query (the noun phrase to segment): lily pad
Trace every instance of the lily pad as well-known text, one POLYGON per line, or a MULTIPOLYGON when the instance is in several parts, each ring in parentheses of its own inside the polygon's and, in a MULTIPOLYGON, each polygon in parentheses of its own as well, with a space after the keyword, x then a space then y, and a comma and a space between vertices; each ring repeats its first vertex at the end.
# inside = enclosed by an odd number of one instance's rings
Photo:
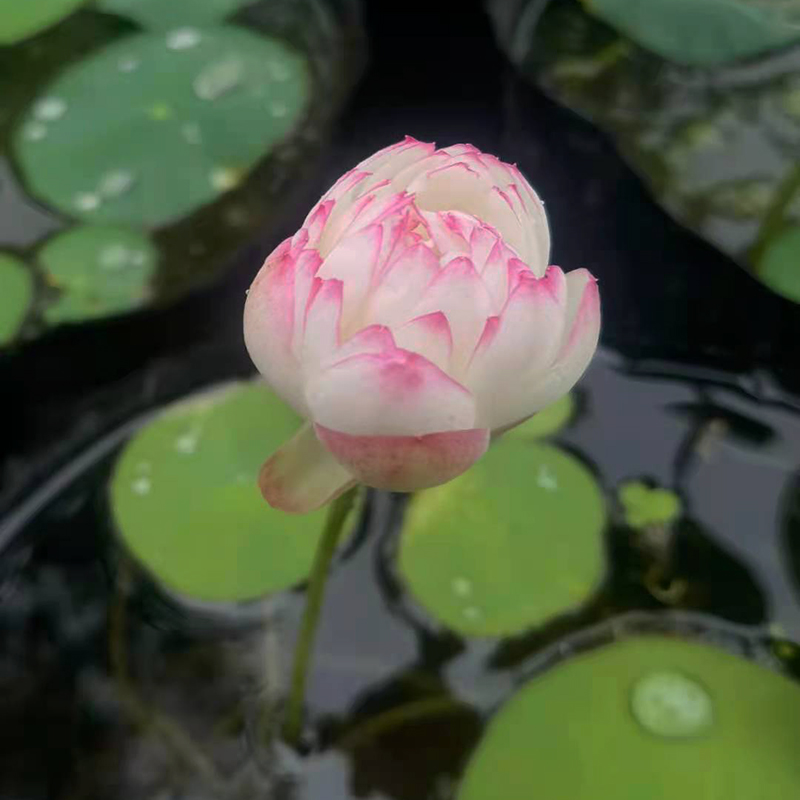
POLYGON ((583 0, 587 9, 628 36, 634 41, 666 59, 683 64, 706 66, 719 64, 759 54, 797 40, 800 36, 797 25, 784 16, 778 3, 755 3, 750 0, 583 0))
POLYGON ((800 303, 800 227, 795 226, 786 230, 769 242, 757 266, 757 275, 765 284, 775 291, 796 303, 800 303))
POLYGON ((557 433, 569 424, 575 412, 575 401, 572 394, 567 394, 559 400, 535 414, 529 419, 507 432, 504 436, 525 439, 532 439, 549 437, 557 433))
POLYGON ((7 0, 0 5, 0 44, 8 45, 22 40, 51 26, 70 14, 87 0, 24 0, 20 3, 13 0, 7 0))
POLYGON ((528 800, 533 794, 555 800, 582 798, 614 798, 618 800, 672 800, 676 798, 746 800, 792 800, 800 787, 800 763, 797 758, 797 734, 800 715, 800 687, 787 678, 720 649, 658 636, 640 636, 573 658, 527 684, 497 715, 470 763, 458 795, 458 800, 528 800))
POLYGON ((639 481, 629 481, 620 485, 618 489, 618 497, 623 509, 626 524, 635 529, 642 529, 654 525, 665 525, 675 521, 680 515, 682 511, 682 504, 679 496, 670 490, 659 488, 652 488, 639 481))
POLYGON ((305 59, 283 42, 233 27, 199 28, 187 26, 156 34, 129 36, 67 69, 38 97, 13 133, 13 149, 31 193, 65 213, 92 222, 158 226, 175 221, 238 185, 251 168, 295 128, 307 108, 311 82, 305 59))
POLYGON ((435 618, 459 633, 472 636, 508 635, 539 624, 584 602, 605 575, 604 541, 605 507, 603 496, 590 472, 571 455, 550 446, 510 440, 497 443, 470 471, 446 485, 419 493, 413 500, 404 523, 399 554, 401 573, 413 595, 435 618))
POLYGON ((213 390, 172 405, 135 435, 125 448, 116 465, 110 487, 111 509, 120 536, 135 557, 170 589, 206 601, 234 601, 252 599, 293 586, 308 575, 327 512, 323 509, 308 515, 290 515, 272 509, 261 497, 256 481, 261 463, 294 433, 302 421, 261 383, 238 383, 213 390))
POLYGON ((8 343, 15 337, 26 316, 33 297, 33 279, 30 271, 24 263, 15 257, 4 253, 0 253, 0 346, 8 343))
POLYGON ((57 291, 56 297, 43 310, 44 320, 50 324, 81 321, 108 316, 132 310, 145 304, 151 296, 151 280, 154 275, 158 261, 158 253, 154 245, 139 232, 118 226, 79 226, 55 237, 46 243, 38 254, 38 260, 44 272, 47 283, 57 291))
POLYGON ((187 24, 202 25, 218 22, 231 14, 239 8, 256 0, 101 0, 97 7, 99 10, 131 18, 146 28, 172 28, 187 24))

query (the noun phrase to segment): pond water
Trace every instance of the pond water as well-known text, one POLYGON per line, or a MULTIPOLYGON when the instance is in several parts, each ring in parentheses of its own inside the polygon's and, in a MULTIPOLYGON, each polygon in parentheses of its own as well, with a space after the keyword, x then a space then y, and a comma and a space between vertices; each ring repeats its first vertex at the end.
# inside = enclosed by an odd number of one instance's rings
MULTIPOLYGON (((170 797, 453 798, 465 765, 491 717, 532 675, 557 673, 559 662, 580 651, 646 634, 710 643, 776 671, 800 675, 800 652, 790 641, 800 639, 800 573, 785 552, 800 549, 796 505, 800 416, 794 402, 764 386, 758 397, 734 379, 678 374, 674 368, 633 370, 620 358, 603 352, 583 380, 570 415, 518 435, 520 448, 555 450, 583 467, 602 495, 601 574, 569 600, 556 589, 578 569, 578 553, 552 562, 550 571, 520 588, 530 606, 551 593, 564 606, 531 624, 503 622, 517 630, 508 636, 461 636, 438 620, 449 612, 425 591, 401 543, 417 534, 408 527, 409 507, 423 500, 370 492, 356 529, 333 567, 309 682, 304 761, 275 738, 275 719, 283 694, 304 595, 298 591, 278 592, 264 601, 215 604, 187 600, 152 576, 121 542, 109 485, 124 444, 137 429, 154 423, 148 407, 82 450, 8 516, 0 530, 3 547, 0 617, 2 645, 2 790, 11 797, 170 797), (637 480, 652 493, 633 502, 619 490, 637 480), (652 491, 676 494, 678 505, 654 505, 652 491)), ((531 490, 556 498, 557 511, 530 503, 524 534, 544 551, 565 508, 587 499, 565 482, 555 460, 524 477, 531 490)), ((448 582, 447 563, 439 577, 448 592, 474 594, 467 609, 492 600, 491 588, 448 582)), ((717 704, 739 702, 733 694, 713 669, 702 680, 717 704)), ((514 546, 497 539, 492 569, 508 569, 514 546)), ((202 542, 188 535, 182 541, 184 560, 198 560, 202 542)), ((574 744, 577 758, 593 762, 595 737, 574 744)), ((568 708, 574 719, 550 719, 549 725, 582 725, 581 708, 568 708)), ((613 754, 617 770, 626 769, 627 754, 619 747, 613 754)), ((192 513, 188 503, 176 510, 169 524, 192 513)), ((732 725, 722 707, 716 725, 732 725)), ((248 523, 230 514, 230 529, 248 523)), ((192 459, 211 444, 201 438, 192 459)), ((464 616, 467 633, 478 611, 464 616)), ((763 755, 758 748, 752 754, 754 770, 763 755)))
MULTIPOLYGON (((597 31, 569 1, 549 4, 547 26, 564 14, 579 33, 538 52, 544 62, 515 57, 477 3, 452 8, 364 2, 371 62, 355 91, 362 53, 362 14, 350 0, 258 3, 212 0, 194 4, 190 20, 157 0, 105 0, 88 6, 48 0, 61 22, 14 19, 43 29, 0 47, 0 302, 23 304, 23 313, 0 318, 0 382, 6 407, 0 480, 0 796, 27 799, 296 798, 300 800, 523 800, 535 789, 549 800, 703 798, 795 800, 800 786, 800 403, 799 306, 762 285, 709 240, 751 269, 745 249, 764 204, 743 220, 683 219, 681 207, 663 205, 707 242, 669 218, 618 154, 640 168, 601 115, 587 112, 586 52, 597 31), (255 487, 258 465, 298 422, 256 383, 240 337, 244 291, 261 261, 341 172, 405 133, 444 144, 465 140, 518 164, 547 201, 556 264, 587 267, 599 278, 603 300, 603 348, 571 397, 498 442, 483 463, 450 485, 413 497, 363 492, 330 576, 309 679, 301 748, 292 750, 280 737, 281 716, 313 553, 324 515, 293 522, 264 506, 255 487), (193 147, 219 158, 242 158, 233 172, 184 157, 193 147), (255 101, 269 109, 243 144, 236 132, 255 101), (584 73, 555 73, 569 46, 583 59, 584 73), (81 142, 80 113, 112 136, 81 142), (171 57, 190 59, 174 75, 162 65, 171 57), (430 80, 457 64, 460 81, 430 80), (101 86, 108 103, 95 103, 86 87, 101 86), (134 74, 148 78, 137 88, 118 83, 134 74), (134 131, 117 136, 120 118, 134 131)), ((639 55, 613 62, 622 70, 598 97, 617 97, 639 55)), ((510 15, 547 4, 498 0, 510 15)), ((736 152, 714 150, 715 165, 738 161, 736 152)))

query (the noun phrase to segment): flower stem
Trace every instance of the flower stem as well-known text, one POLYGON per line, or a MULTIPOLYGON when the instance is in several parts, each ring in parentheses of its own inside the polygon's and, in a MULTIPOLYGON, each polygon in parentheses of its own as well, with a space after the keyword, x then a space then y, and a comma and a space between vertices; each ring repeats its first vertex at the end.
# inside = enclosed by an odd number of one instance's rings
POLYGON ((307 592, 307 599, 295 652, 290 691, 283 735, 289 744, 296 746, 299 741, 302 729, 305 689, 309 664, 313 649, 315 633, 323 602, 326 582, 330 565, 356 495, 356 489, 352 488, 331 503, 323 533, 317 547, 307 592))

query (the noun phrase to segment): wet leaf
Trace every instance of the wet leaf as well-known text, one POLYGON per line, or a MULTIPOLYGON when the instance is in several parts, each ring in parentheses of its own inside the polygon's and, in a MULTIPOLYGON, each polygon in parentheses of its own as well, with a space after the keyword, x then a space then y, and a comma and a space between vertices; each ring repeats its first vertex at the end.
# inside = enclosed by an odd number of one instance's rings
POLYGON ((33 279, 30 271, 22 261, 8 254, 0 253, 0 346, 4 345, 14 339, 26 316, 33 297, 33 279))
POLYGON ((532 787, 549 800, 600 798, 671 800, 676 797, 784 800, 795 797, 800 780, 800 765, 796 757, 797 721, 800 717, 800 688, 791 681, 742 658, 710 646, 656 636, 639 636, 570 659, 530 682, 501 709, 468 766, 458 800, 529 800, 532 787))
MULTIPOLYGON (((636 169, 660 204, 674 217, 751 270, 770 287, 790 297, 796 297, 790 266, 772 266, 761 276, 761 254, 776 244, 775 233, 800 221, 800 171, 800 47, 761 56, 758 61, 693 69, 662 57, 618 35, 575 2, 553 0, 531 26, 517 32, 512 54, 523 71, 556 99, 594 122, 611 136, 622 156, 636 169)), ((677 1, 684 9, 733 4, 728 0, 589 0, 594 10, 607 3, 619 9, 635 4, 645 19, 652 7, 654 21, 664 19, 658 30, 666 35, 672 16, 663 10, 677 1)), ((750 14, 767 13, 768 3, 752 4, 750 14)), ((787 23, 800 36, 797 20, 787 23)), ((725 37, 714 35, 718 44, 725 37)))
POLYGON ((784 231, 768 243, 757 266, 757 276, 774 291, 795 302, 800 303, 800 227, 795 226, 784 231))
POLYGON ((146 28, 165 29, 189 24, 196 25, 205 25, 221 21, 239 8, 256 0, 100 0, 97 6, 99 10, 131 18, 146 28))
POLYGON ((553 447, 510 440, 497 443, 482 460, 464 475, 445 485, 415 495, 403 525, 400 548, 400 571, 412 594, 435 618, 461 634, 475 636, 508 635, 543 622, 580 605, 596 588, 606 572, 602 534, 605 522, 605 504, 600 490, 590 472, 572 456, 553 447))
POLYGON ((49 27, 70 14, 87 0, 24 0, 20 3, 13 0, 6 0, 0 4, 0 44, 11 44, 20 41, 49 27))
POLYGON ((271 509, 262 498, 256 484, 258 471, 265 458, 296 431, 301 420, 261 383, 227 385, 174 404, 137 433, 126 446, 115 467, 110 492, 113 517, 123 541, 140 562, 171 589, 202 600, 227 601, 251 599, 290 587, 307 577, 325 517, 325 508, 310 515, 290 515, 271 509))
POLYGON ((177 220, 242 183, 250 169, 293 129, 306 111, 310 89, 306 60, 282 42, 232 27, 201 29, 188 26, 157 34, 129 36, 68 68, 34 102, 13 133, 13 149, 31 193, 65 213, 92 222, 160 226, 177 220))
POLYGON ((54 291, 54 299, 45 306, 43 313, 45 321, 51 325, 99 318, 132 310, 145 304, 150 298, 152 281, 158 261, 158 254, 152 242, 137 231, 117 226, 98 226, 76 227, 49 240, 38 253, 37 259, 45 274, 45 280, 54 291))
POLYGON ((584 0, 586 8, 642 46, 667 59, 684 64, 709 66, 756 55, 797 40, 800 36, 797 25, 784 18, 777 6, 766 3, 757 4, 751 0, 584 0))
POLYGON ((621 484, 618 488, 618 497, 623 509, 626 524, 635 529, 642 529, 652 525, 666 525, 675 521, 682 514, 682 504, 679 496, 670 490, 659 488, 652 488, 639 481, 629 481, 621 484))

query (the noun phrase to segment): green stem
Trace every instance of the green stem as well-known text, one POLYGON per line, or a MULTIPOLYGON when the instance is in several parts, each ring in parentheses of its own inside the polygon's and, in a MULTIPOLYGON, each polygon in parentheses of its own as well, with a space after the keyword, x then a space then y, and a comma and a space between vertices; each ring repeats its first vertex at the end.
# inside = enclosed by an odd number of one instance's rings
POLYGON ((326 582, 330 565, 343 530, 345 522, 352 507, 356 492, 354 487, 335 500, 330 507, 324 531, 317 547, 307 592, 307 599, 299 635, 296 646, 284 732, 284 736, 288 743, 298 745, 302 729, 304 700, 308 669, 313 649, 315 633, 323 602, 326 582))

